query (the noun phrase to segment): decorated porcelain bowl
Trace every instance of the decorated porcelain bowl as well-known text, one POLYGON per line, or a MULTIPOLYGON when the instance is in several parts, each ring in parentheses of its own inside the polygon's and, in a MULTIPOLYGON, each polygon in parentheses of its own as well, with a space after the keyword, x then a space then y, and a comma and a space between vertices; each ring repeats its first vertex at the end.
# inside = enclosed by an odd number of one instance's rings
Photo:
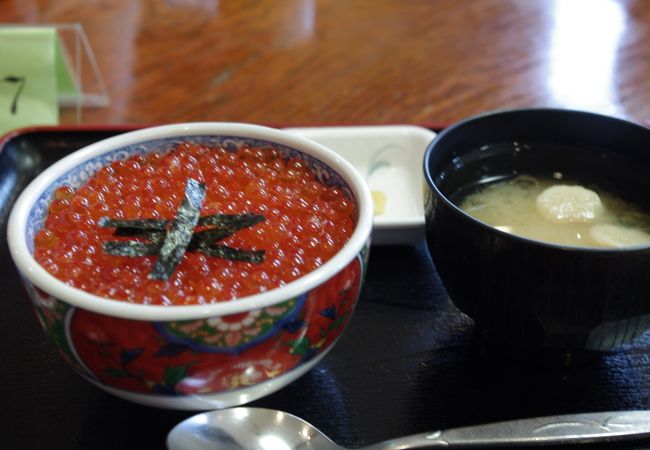
POLYGON ((650 129, 623 120, 586 112, 549 109, 530 109, 497 112, 467 119, 443 131, 430 145, 425 155, 424 170, 428 186, 425 210, 427 243, 437 270, 453 302, 475 320, 482 342, 500 351, 529 353, 534 358, 543 353, 583 353, 603 351, 631 341, 650 327, 650 244, 616 248, 603 248, 553 243, 520 236, 478 220, 458 206, 468 188, 525 175, 547 178, 557 184, 580 184, 614 194, 646 211, 650 211, 648 188, 650 184, 650 129))
POLYGON ((8 225, 8 237, 11 254, 27 289, 39 321, 63 358, 86 380, 119 397, 150 406, 179 409, 210 409, 242 404, 271 393, 292 382, 318 363, 332 347, 345 328, 356 305, 365 275, 372 222, 372 203, 369 189, 355 169, 338 155, 317 143, 277 130, 253 125, 218 123, 196 123, 164 126, 131 132, 90 145, 57 162, 34 180, 15 203, 8 225), (61 186, 80 187, 102 168, 114 161, 167 149, 181 143, 203 144, 233 150, 243 146, 276 148, 282 157, 302 160, 322 184, 339 188, 357 206, 357 222, 347 243, 330 259, 314 270, 278 288, 230 301, 185 306, 137 304, 98 296, 70 286, 56 278, 36 261, 34 255, 34 237, 44 225, 55 191, 61 186))

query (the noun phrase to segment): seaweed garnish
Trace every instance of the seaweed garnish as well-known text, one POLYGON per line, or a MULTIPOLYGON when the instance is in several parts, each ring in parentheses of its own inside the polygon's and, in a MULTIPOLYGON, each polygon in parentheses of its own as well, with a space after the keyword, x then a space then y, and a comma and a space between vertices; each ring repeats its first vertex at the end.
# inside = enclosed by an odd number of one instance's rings
POLYGON ((246 213, 242 214, 217 214, 200 217, 200 211, 205 195, 205 186, 194 179, 188 179, 185 190, 185 197, 172 220, 158 219, 139 219, 129 220, 102 218, 98 221, 99 226, 115 228, 113 236, 140 238, 136 240, 106 241, 103 246, 105 253, 116 256, 132 257, 157 256, 154 266, 148 276, 150 279, 167 280, 173 273, 186 252, 199 252, 211 257, 223 258, 234 261, 243 261, 253 263, 261 263, 264 259, 265 250, 244 250, 218 244, 218 242, 232 235, 241 229, 251 227, 265 220, 263 215, 246 213), (194 231, 197 226, 202 227, 201 231, 194 231))
POLYGON ((169 278, 182 258, 192 238, 194 228, 197 224, 200 216, 200 211, 205 195, 206 186, 193 179, 189 179, 185 188, 185 197, 177 211, 176 216, 173 220, 158 253, 158 257, 152 271, 148 274, 149 279, 165 280, 169 278))

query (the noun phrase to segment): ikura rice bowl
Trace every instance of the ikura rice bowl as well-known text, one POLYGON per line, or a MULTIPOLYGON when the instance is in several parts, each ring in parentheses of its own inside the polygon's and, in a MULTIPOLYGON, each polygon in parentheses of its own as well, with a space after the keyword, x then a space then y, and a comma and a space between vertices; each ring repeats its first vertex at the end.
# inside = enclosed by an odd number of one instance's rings
POLYGON ((49 204, 44 227, 34 235, 34 258, 50 273, 68 285, 96 295, 129 302, 157 305, 186 305, 215 303, 260 293, 286 284, 316 269, 335 255, 351 237, 358 219, 358 207, 342 188, 326 185, 319 181, 305 160, 284 155, 276 148, 243 146, 237 149, 195 144, 179 144, 158 152, 133 155, 105 166, 77 190, 65 185, 57 188, 49 204))

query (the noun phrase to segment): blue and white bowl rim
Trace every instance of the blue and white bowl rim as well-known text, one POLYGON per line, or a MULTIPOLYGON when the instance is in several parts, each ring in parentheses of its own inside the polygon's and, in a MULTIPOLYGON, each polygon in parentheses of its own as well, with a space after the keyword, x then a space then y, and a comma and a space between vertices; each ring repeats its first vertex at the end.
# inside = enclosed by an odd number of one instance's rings
POLYGON ((353 166, 334 152, 315 142, 275 129, 256 125, 216 122, 206 122, 158 126, 126 133, 92 144, 69 155, 54 164, 33 180, 16 201, 8 222, 8 240, 11 255, 22 276, 50 295, 74 306, 111 316, 141 320, 186 320, 231 314, 261 308, 294 298, 316 287, 340 271, 368 244, 372 226, 372 202, 369 189, 362 177, 353 166), (311 169, 323 183, 341 187, 357 202, 359 214, 357 225, 348 243, 330 260, 312 272, 282 287, 233 301, 207 305, 179 306, 160 306, 136 304, 100 297, 71 287, 54 277, 36 262, 32 255, 34 234, 42 226, 46 216, 48 203, 55 188, 64 184, 77 188, 82 185, 102 167, 115 160, 170 147, 189 138, 193 142, 214 145, 220 144, 230 148, 241 144, 273 146, 288 156, 296 156, 306 160, 311 169))

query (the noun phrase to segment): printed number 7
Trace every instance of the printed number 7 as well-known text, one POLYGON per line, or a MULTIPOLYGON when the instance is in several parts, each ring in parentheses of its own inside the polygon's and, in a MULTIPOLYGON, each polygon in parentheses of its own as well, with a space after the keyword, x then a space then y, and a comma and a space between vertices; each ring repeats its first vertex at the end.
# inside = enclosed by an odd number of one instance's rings
POLYGON ((17 111, 17 102, 20 95, 26 82, 25 77, 10 76, 3 77, 2 81, 19 85, 17 90, 12 101, 10 110, 11 114, 15 115, 17 111))

